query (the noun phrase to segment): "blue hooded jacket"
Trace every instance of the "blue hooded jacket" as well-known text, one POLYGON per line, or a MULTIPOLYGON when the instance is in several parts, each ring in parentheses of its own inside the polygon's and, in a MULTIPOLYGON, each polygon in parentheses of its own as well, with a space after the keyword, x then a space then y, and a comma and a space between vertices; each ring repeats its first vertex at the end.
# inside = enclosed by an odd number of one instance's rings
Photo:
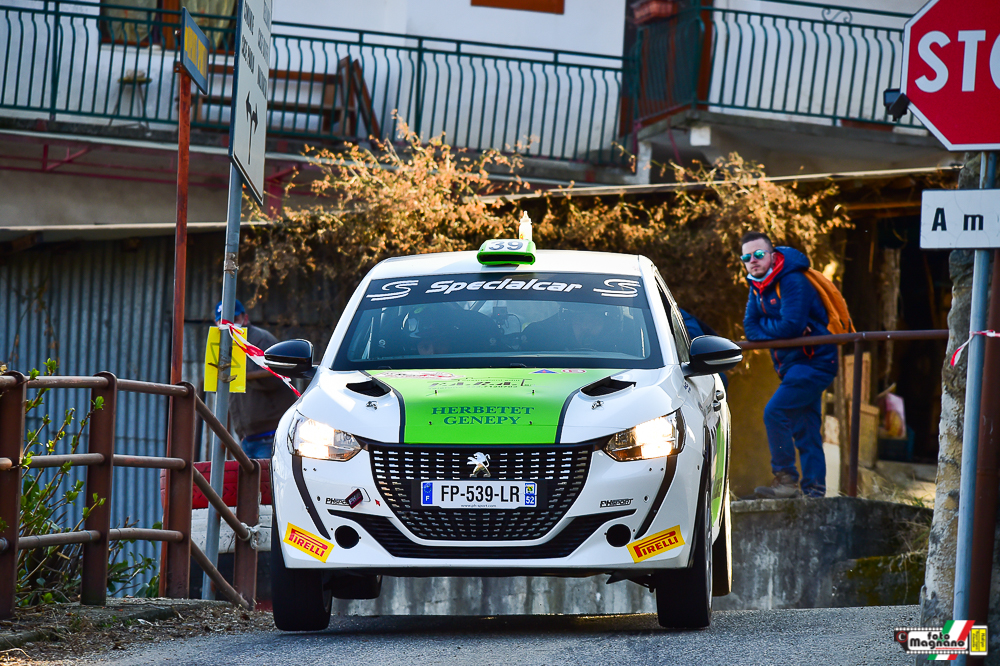
MULTIPOLYGON (((757 341, 824 335, 829 335, 827 312, 817 292, 803 272, 811 266, 808 257, 788 246, 775 247, 773 270, 764 280, 757 282, 747 279, 750 289, 744 320, 744 331, 748 340, 757 341)), ((771 358, 780 378, 794 365, 805 364, 834 376, 839 365, 836 345, 826 345, 771 349, 771 358)))

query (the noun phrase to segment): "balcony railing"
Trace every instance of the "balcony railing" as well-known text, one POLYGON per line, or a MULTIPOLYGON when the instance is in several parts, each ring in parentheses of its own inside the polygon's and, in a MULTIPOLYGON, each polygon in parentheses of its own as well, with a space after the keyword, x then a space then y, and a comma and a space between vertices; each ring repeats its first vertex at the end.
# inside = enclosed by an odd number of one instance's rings
MULTIPOLYGON (((618 130, 622 73, 620 58, 580 53, 274 22, 270 61, 268 132, 313 141, 397 138, 398 117, 425 138, 445 133, 445 141, 459 148, 514 150, 536 157, 606 163, 622 160, 613 145, 618 130)), ((28 0, 16 6, 0 5, 0 45, 6 56, 0 75, 0 105, 3 115, 100 123, 138 123, 152 129, 172 129, 176 123, 178 40, 179 13, 100 3, 28 0)), ((212 45, 209 57, 209 92, 194 98, 193 127, 224 130, 229 126, 235 24, 232 16, 195 15, 212 45)))
MULTIPOLYGON (((726 7, 702 7, 694 0, 666 21, 639 29, 636 43, 626 59, 624 124, 646 125, 689 107, 776 119, 844 125, 858 124, 891 127, 882 105, 882 90, 899 86, 903 39, 902 27, 909 14, 784 0, 764 3, 766 7, 779 7, 780 14, 740 9, 741 0, 735 0, 726 7)), ((921 127, 911 115, 901 124, 921 127)))

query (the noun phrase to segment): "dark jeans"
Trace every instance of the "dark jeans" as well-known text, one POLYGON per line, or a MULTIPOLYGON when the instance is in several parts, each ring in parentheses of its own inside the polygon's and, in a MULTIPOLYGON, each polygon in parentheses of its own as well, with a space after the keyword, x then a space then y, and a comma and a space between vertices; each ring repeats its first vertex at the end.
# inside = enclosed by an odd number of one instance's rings
POLYGON ((825 369, 821 371, 807 365, 795 365, 788 370, 764 411, 764 419, 770 447, 773 474, 786 473, 798 480, 799 476, 795 463, 795 452, 797 448, 802 469, 801 486, 803 494, 813 497, 823 497, 826 491, 825 481, 826 467, 821 434, 821 394, 836 376, 825 369))
POLYGON ((250 459, 269 459, 272 454, 275 431, 273 430, 268 432, 255 434, 242 439, 241 446, 250 459))

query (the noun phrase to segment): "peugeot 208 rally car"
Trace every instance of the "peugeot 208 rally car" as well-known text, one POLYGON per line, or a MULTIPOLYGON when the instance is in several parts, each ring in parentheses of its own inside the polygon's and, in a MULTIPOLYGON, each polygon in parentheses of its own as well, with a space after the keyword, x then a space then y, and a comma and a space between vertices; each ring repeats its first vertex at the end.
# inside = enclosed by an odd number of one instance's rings
POLYGON ((690 342, 677 306, 655 266, 645 257, 577 251, 536 251, 529 239, 486 242, 480 252, 430 254, 385 260, 371 270, 349 302, 317 367, 308 341, 288 340, 266 350, 267 366, 286 376, 312 378, 300 400, 284 415, 277 430, 273 456, 272 588, 275 624, 282 630, 320 630, 329 623, 331 598, 377 598, 383 576, 611 575, 609 581, 632 580, 655 591, 659 623, 670 627, 706 627, 710 622, 713 595, 728 594, 731 580, 728 486, 729 412, 719 373, 742 360, 738 346, 723 338, 704 336, 690 342))

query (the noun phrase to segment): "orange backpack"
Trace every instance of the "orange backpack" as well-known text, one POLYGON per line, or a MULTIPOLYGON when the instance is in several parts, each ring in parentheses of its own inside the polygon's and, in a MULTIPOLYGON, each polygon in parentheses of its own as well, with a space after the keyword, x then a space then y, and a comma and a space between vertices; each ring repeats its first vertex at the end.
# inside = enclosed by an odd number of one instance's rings
MULTIPOLYGON (((828 329, 831 334, 839 334, 856 332, 845 301, 839 289, 822 273, 812 268, 807 268, 803 273, 816 290, 820 299, 828 314, 828 329)), ((776 286, 778 298, 781 298, 780 283, 776 286)))

